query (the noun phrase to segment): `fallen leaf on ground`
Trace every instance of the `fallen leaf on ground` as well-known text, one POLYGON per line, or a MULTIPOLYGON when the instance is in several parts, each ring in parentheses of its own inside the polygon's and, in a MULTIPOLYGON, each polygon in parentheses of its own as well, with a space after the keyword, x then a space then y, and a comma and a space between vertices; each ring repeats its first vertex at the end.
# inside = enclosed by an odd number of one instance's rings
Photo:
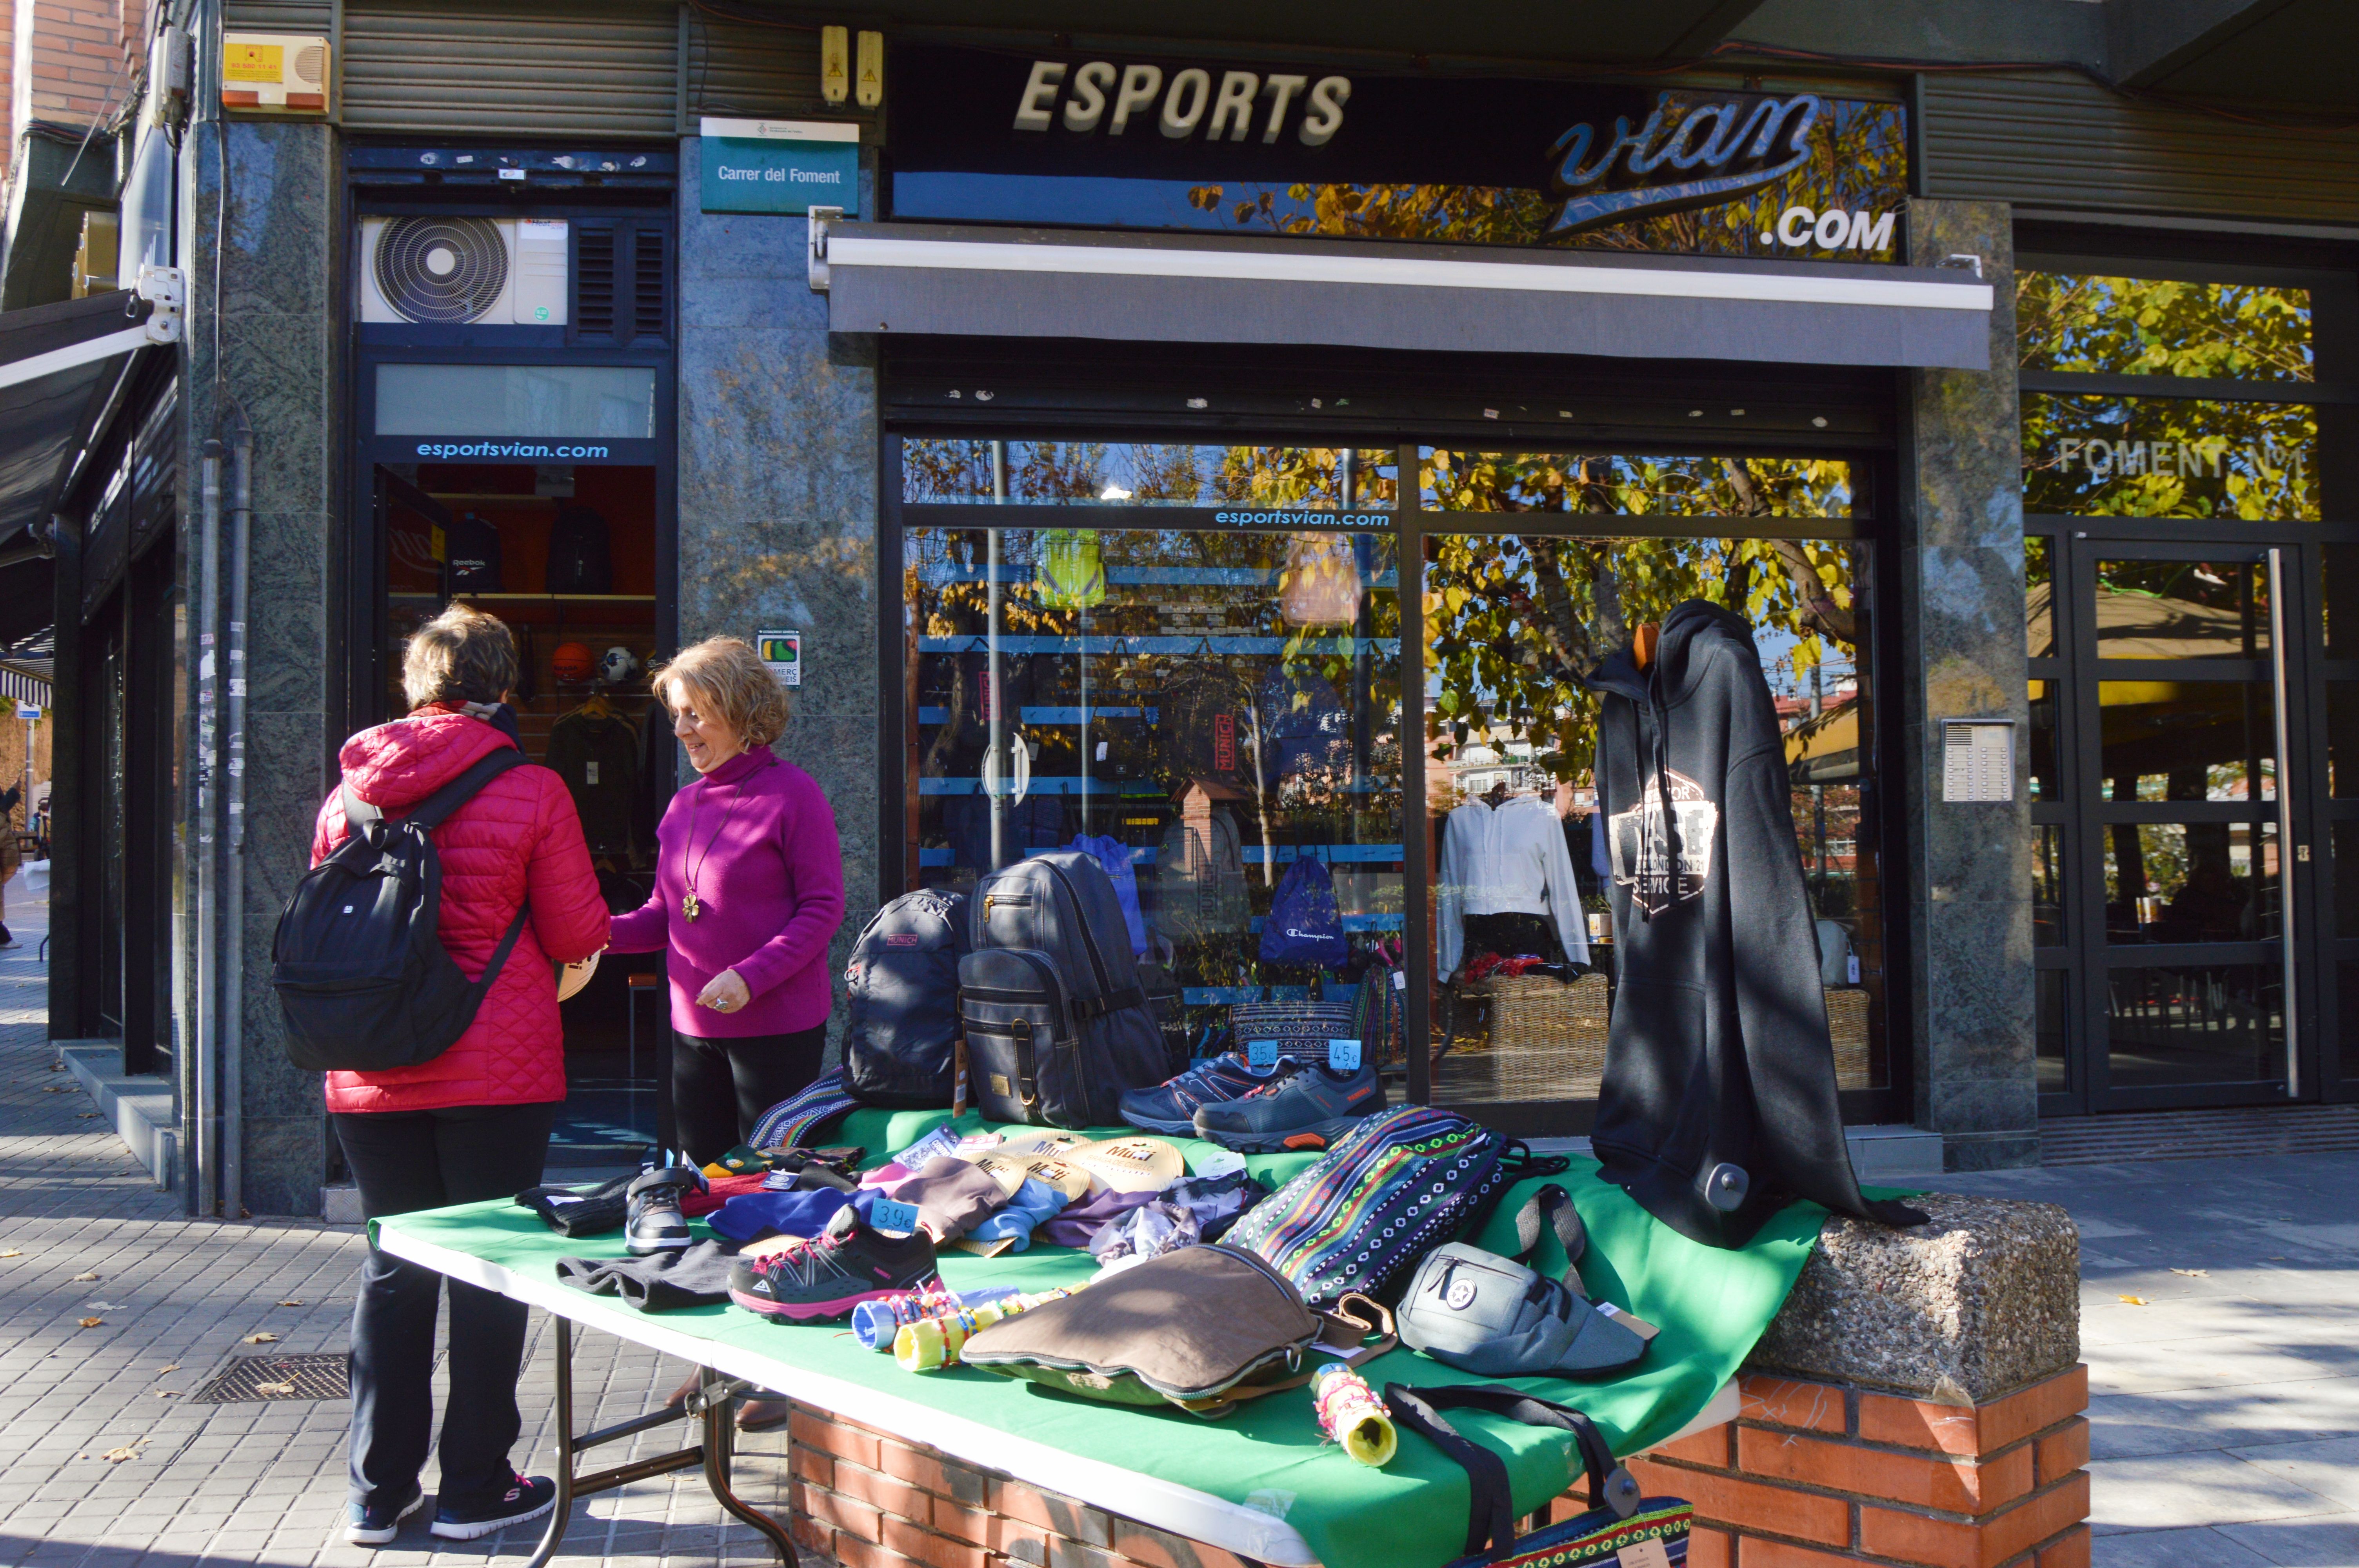
POLYGON ((89 1316, 80 1319, 80 1326, 87 1328, 103 1325, 103 1318, 96 1316, 89 1316))
POLYGON ((291 1395, 297 1391, 296 1385, 291 1382, 266 1382, 255 1384, 255 1392, 265 1395, 291 1395))
POLYGON ((78 1113, 78 1119, 97 1119, 100 1113, 94 1112, 78 1113))
POLYGON ((45 1092, 55 1093, 68 1093, 72 1092, 72 1086, 65 1085, 44 1086, 45 1092))
POLYGON ((244 1336, 242 1342, 248 1344, 261 1344, 276 1342, 280 1336, 273 1333, 264 1332, 244 1336))
POLYGON ((2128 1304, 2140 1305, 2149 1304, 2146 1299, 2136 1295, 2121 1294, 2118 1299, 2122 1302, 2128 1304))
POLYGON ((5 1250, 0 1250, 0 1259, 12 1259, 22 1255, 22 1249, 9 1249, 5 1250))
POLYGON ((2201 1278, 2209 1277, 2209 1271, 2204 1269, 2184 1269, 2173 1267, 2169 1271, 2181 1276, 2201 1278))
POLYGON ((179 1390, 159 1389, 152 1391, 158 1397, 168 1398, 179 1397, 179 1390))
POLYGON ((281 1307, 290 1308, 302 1306, 306 1303, 301 1299, 288 1299, 279 1301, 277 1304, 281 1307))
POLYGON ((110 1463, 120 1463, 137 1457, 139 1445, 149 1440, 143 1437, 131 1444, 105 1451, 99 1457, 110 1463))
POLYGON ((181 1369, 179 1364, 166 1364, 158 1368, 157 1375, 161 1376, 181 1369))
POLYGON ((94 1272, 85 1272, 72 1277, 73 1282, 93 1281, 97 1281, 102 1277, 94 1272))

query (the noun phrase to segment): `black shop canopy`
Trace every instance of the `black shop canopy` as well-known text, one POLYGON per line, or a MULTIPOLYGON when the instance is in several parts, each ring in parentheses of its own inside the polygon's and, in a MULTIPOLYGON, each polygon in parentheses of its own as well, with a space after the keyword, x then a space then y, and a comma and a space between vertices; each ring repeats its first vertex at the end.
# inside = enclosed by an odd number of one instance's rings
POLYGON ((34 528, 46 515, 65 467, 88 438, 110 392, 120 384, 133 354, 149 343, 147 303, 128 290, 0 313, 0 642, 11 642, 51 622, 51 562, 34 528))
POLYGON ((828 294, 832 331, 1187 342, 1347 345, 1426 351, 1541 353, 1989 370, 1991 287, 1964 269, 1528 250, 1503 256, 1499 248, 841 222, 813 226, 812 287, 828 294))

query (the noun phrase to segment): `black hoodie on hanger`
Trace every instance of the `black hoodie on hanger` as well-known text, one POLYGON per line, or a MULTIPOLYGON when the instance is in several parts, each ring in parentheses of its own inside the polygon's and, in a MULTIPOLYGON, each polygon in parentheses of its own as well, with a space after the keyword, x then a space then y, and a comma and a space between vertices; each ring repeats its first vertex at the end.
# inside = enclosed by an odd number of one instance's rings
POLYGON ((1652 667, 1641 672, 1628 648, 1611 654, 1589 677, 1603 697, 1595 772, 1607 832, 1619 977, 1593 1141, 1603 1174, 1680 1233, 1709 1245, 1739 1248, 1795 1195, 1890 1225, 1921 1224, 1927 1217, 1895 1202, 1868 1203, 1860 1193, 1844 1139, 1813 923, 1792 816, 1783 736, 1747 622, 1706 600, 1688 600, 1665 619, 1652 667), (1715 1172, 1733 1166, 1743 1174, 1714 1204, 1706 1195, 1715 1172))

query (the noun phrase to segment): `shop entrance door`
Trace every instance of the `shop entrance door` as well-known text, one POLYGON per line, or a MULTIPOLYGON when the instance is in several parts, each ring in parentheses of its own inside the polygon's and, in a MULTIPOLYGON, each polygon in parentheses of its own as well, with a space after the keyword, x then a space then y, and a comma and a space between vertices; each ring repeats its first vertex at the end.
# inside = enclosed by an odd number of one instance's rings
POLYGON ((2315 577, 2309 548, 2093 537, 2093 529, 2034 539, 2031 578, 2032 773, 2043 1109, 2048 1115, 2318 1098, 2314 994, 2318 935, 2312 908, 2310 739, 2299 719, 2318 614, 2306 586, 2315 577))

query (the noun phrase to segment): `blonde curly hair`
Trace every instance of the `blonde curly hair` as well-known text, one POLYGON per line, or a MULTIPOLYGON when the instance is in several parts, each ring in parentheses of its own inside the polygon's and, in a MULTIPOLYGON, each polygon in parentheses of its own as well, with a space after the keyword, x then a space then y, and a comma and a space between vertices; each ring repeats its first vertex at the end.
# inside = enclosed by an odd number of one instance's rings
POLYGON ((746 748, 771 745, 783 734, 789 719, 789 704, 784 687, 751 645, 738 637, 719 635, 685 648, 658 669, 649 682, 654 695, 674 712, 687 705, 686 695, 692 695, 701 708, 728 724, 746 748))

